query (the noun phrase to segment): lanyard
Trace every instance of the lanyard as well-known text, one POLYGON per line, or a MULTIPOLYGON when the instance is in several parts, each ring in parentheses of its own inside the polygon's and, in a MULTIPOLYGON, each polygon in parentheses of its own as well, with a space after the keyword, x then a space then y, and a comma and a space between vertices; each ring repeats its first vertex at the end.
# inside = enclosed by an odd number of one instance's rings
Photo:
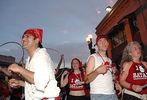
POLYGON ((105 64, 105 61, 102 56, 101 56, 99 52, 98 53, 99 55, 105 64))

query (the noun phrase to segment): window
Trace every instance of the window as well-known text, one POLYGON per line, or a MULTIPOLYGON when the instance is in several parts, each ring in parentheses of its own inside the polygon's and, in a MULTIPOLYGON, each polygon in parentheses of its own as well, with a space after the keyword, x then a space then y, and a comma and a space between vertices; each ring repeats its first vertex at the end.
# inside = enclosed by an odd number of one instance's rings
POLYGON ((112 33, 111 32, 112 40, 112 44, 113 48, 115 48, 119 46, 123 43, 126 42, 126 38, 124 29, 124 25, 120 24, 122 25, 119 25, 115 28, 114 29, 112 33))

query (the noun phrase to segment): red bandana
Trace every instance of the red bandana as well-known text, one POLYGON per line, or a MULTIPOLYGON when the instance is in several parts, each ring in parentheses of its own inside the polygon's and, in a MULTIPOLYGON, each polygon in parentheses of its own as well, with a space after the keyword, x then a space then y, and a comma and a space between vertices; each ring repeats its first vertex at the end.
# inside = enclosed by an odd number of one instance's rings
POLYGON ((43 31, 42 29, 29 29, 25 31, 24 34, 25 36, 25 34, 29 34, 35 37, 35 38, 39 38, 40 43, 42 43, 42 39, 43 31))

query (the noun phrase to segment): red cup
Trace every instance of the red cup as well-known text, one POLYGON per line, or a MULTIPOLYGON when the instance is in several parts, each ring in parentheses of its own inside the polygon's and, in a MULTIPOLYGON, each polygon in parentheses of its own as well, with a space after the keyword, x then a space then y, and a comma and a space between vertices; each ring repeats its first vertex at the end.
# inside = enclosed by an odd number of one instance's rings
POLYGON ((109 62, 107 61, 103 64, 105 65, 109 65, 109 62))
MULTIPOLYGON (((109 65, 109 62, 107 61, 103 64, 105 65, 109 65)), ((103 74, 104 76, 104 73, 103 74)))

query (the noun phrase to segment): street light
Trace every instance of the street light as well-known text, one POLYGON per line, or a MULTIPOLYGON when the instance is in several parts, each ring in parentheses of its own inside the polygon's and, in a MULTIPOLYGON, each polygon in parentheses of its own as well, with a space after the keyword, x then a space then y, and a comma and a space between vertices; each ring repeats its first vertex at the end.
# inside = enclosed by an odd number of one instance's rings
POLYGON ((108 6, 107 6, 105 10, 108 12, 110 12, 112 9, 112 7, 108 6))
POLYGON ((92 40, 93 37, 91 33, 90 32, 86 38, 86 42, 87 40, 88 44, 93 41, 92 40))
POLYGON ((95 49, 93 49, 92 43, 92 39, 93 37, 91 33, 90 32, 86 38, 86 42, 87 41, 90 52, 90 54, 91 54, 95 53, 95 49))

